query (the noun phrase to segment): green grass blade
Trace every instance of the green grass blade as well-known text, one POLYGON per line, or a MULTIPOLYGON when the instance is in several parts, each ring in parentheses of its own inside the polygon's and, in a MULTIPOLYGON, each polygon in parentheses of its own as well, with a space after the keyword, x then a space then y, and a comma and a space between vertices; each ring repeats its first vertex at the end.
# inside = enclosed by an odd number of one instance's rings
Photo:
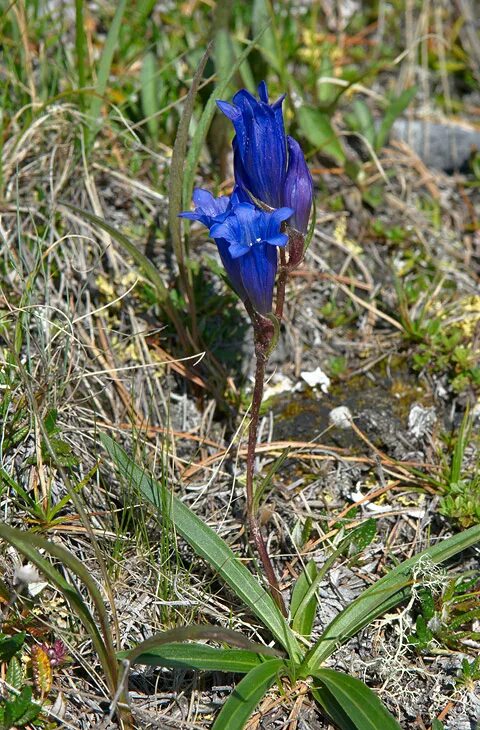
POLYGON ((343 673, 328 669, 321 669, 314 673, 314 678, 320 680, 321 686, 316 688, 318 701, 337 723, 340 715, 338 707, 350 722, 345 724, 338 723, 343 730, 349 730, 353 728, 357 730, 401 730, 400 725, 390 713, 371 689, 358 679, 343 673))
POLYGON ((208 640, 226 643, 248 650, 249 653, 262 654, 266 656, 275 657, 283 656, 283 652, 277 650, 249 640, 240 633, 230 629, 219 626, 205 625, 192 625, 178 628, 163 632, 152 637, 139 644, 125 653, 131 663, 137 663, 137 657, 146 652, 156 648, 164 644, 170 644, 190 640, 208 640))
POLYGON ((315 592, 309 595, 309 589, 315 580, 318 572, 315 561, 311 560, 306 565, 304 569, 296 581, 292 593, 290 609, 292 617, 292 629, 302 636, 310 637, 317 607, 317 598, 315 592))
POLYGON ((253 511, 256 512, 259 508, 261 499, 264 493, 269 486, 273 478, 282 466, 290 454, 291 448, 287 447, 273 463, 270 467, 265 477, 255 490, 253 501, 253 511))
MULTIPOLYGON (((98 120, 111 69, 114 52, 117 45, 122 23, 124 12, 127 4, 127 0, 119 0, 115 14, 106 39, 104 48, 101 56, 97 74, 97 82, 95 88, 95 94, 91 100, 88 113, 92 119, 94 126, 94 130, 98 129, 98 120)), ((90 139, 91 144, 95 136, 95 132, 90 139)))
MULTIPOLYGON (((242 674, 247 673, 255 667, 263 663, 259 655, 245 650, 237 649, 221 649, 201 644, 170 643, 146 650, 136 657, 134 663, 152 666, 160 666, 169 668, 196 669, 194 670, 233 672, 242 674)), ((120 659, 129 659, 129 652, 125 651, 116 655, 120 659)))
POLYGON ((225 703, 211 730, 242 730, 260 700, 276 680, 285 664, 280 660, 272 660, 254 668, 239 682, 225 703))
POLYGON ((316 672, 325 660, 343 643, 376 618, 399 604, 411 595, 412 571, 415 566, 425 560, 435 564, 441 563, 480 541, 480 525, 471 528, 440 542, 403 562, 366 590, 343 610, 327 627, 318 641, 305 657, 301 670, 302 676, 307 676, 316 672))
POLYGON ((83 563, 61 546, 50 542, 41 537, 0 523, 0 538, 12 545, 19 551, 44 574, 47 579, 59 589, 71 607, 79 617, 90 637, 103 667, 110 688, 114 693, 116 688, 117 664, 105 605, 98 589, 90 573, 83 563), (68 569, 78 576, 90 593, 99 617, 103 636, 99 632, 92 614, 77 589, 73 586, 39 553, 40 549, 58 559, 68 569))
POLYGON ((84 4, 83 0, 75 0, 75 42, 78 84, 80 90, 79 97, 80 110, 85 111, 85 96, 84 92, 87 82, 87 76, 88 56, 86 35, 85 31, 84 8, 84 4))
POLYGON ((180 280, 182 287, 182 293, 188 302, 193 326, 192 328, 195 332, 194 317, 195 313, 194 306, 193 286, 191 280, 191 273, 186 269, 188 252, 182 239, 181 230, 181 220, 178 216, 182 209, 182 184, 184 167, 188 141, 189 126, 193 112, 195 99, 205 66, 211 51, 212 43, 210 43, 201 60, 184 103, 184 107, 178 128, 171 159, 169 183, 169 198, 168 223, 173 247, 179 268, 180 280))
MULTIPOLYGON (((205 559, 219 574, 238 596, 258 617, 287 651, 292 659, 298 660, 301 654, 296 638, 271 597, 259 584, 257 580, 234 554, 227 544, 208 526, 173 494, 168 494, 167 498, 170 502, 170 517, 178 532, 190 545, 198 555, 205 559)), ((133 462, 122 448, 108 436, 100 434, 102 443, 124 478, 134 484, 152 505, 159 510, 165 501, 162 497, 162 485, 151 477, 148 473, 133 462)))
POLYGON ((183 208, 187 210, 190 208, 194 182, 195 172, 201 152, 207 133, 216 110, 216 100, 221 99, 228 88, 230 82, 238 70, 269 26, 267 24, 246 47, 243 52, 239 55, 229 72, 223 79, 221 83, 215 88, 206 105, 194 134, 185 162, 183 178, 183 208))

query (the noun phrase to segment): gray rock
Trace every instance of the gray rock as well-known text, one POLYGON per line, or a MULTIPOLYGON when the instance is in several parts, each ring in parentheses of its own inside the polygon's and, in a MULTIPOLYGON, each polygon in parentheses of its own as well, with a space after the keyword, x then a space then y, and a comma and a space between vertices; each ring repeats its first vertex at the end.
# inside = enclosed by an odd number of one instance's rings
POLYGON ((404 141, 411 147, 427 166, 450 172, 467 168, 470 157, 476 150, 480 151, 480 129, 466 122, 433 122, 425 120, 399 118, 394 123, 390 137, 404 141))

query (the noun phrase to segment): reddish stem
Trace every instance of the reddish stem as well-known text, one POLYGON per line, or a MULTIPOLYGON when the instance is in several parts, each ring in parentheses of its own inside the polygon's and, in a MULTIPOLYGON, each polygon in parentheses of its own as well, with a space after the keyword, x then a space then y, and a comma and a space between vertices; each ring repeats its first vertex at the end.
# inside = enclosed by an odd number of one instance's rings
POLYGON ((264 541, 254 508, 254 477, 255 459, 260 409, 264 387, 265 370, 267 359, 268 346, 274 333, 270 321, 256 314, 251 318, 254 326, 256 363, 255 378, 248 438, 246 485, 247 513, 250 534, 262 563, 269 584, 272 597, 278 606, 283 615, 288 615, 280 591, 279 584, 264 541))
POLYGON ((286 285, 288 274, 288 268, 286 262, 286 255, 284 249, 280 249, 280 264, 277 281, 276 300, 276 305, 275 314, 278 319, 281 320, 283 316, 283 310, 284 306, 286 285))

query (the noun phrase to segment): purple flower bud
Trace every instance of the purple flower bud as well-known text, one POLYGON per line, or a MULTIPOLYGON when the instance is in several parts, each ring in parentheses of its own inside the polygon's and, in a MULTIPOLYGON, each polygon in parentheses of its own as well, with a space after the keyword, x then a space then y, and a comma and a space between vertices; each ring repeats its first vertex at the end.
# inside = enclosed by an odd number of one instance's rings
POLYGON ((305 234, 307 232, 313 197, 313 181, 305 160, 303 153, 297 141, 291 137, 287 135, 287 143, 289 156, 288 161, 288 166, 284 189, 284 204, 290 207, 295 211, 289 222, 290 226, 305 234))

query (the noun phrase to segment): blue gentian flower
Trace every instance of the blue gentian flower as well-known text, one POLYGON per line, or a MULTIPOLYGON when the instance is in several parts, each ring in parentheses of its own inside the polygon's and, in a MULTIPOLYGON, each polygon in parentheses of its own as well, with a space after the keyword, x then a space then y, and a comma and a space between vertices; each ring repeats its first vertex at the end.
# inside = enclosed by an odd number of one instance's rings
POLYGON ((280 230, 281 224, 293 214, 292 208, 283 207, 270 214, 259 210, 249 203, 240 203, 232 207, 231 212, 223 222, 215 223, 210 230, 210 235, 216 240, 226 241, 229 245, 228 251, 229 261, 235 264, 247 299, 258 313, 265 315, 272 311, 273 292, 277 268, 277 246, 284 247, 288 240, 288 236, 280 230))
POLYGON ((259 87, 260 102, 246 90, 238 91, 233 98, 233 104, 223 101, 216 101, 219 108, 233 123, 236 133, 233 144, 234 154, 235 177, 237 184, 249 191, 259 200, 274 208, 280 208, 283 203, 283 188, 286 174, 287 160, 286 138, 282 110, 283 97, 279 98, 274 104, 270 105, 266 83, 262 82, 259 87))
POLYGON ((301 232, 306 234, 313 195, 313 182, 300 147, 297 142, 285 134, 282 107, 284 95, 270 105, 266 83, 262 81, 258 88, 259 100, 245 90, 238 91, 233 98, 233 104, 218 100, 217 104, 221 110, 233 123, 236 135, 233 141, 235 182, 239 188, 251 193, 255 198, 273 208, 287 206, 295 210, 290 224, 301 232))

